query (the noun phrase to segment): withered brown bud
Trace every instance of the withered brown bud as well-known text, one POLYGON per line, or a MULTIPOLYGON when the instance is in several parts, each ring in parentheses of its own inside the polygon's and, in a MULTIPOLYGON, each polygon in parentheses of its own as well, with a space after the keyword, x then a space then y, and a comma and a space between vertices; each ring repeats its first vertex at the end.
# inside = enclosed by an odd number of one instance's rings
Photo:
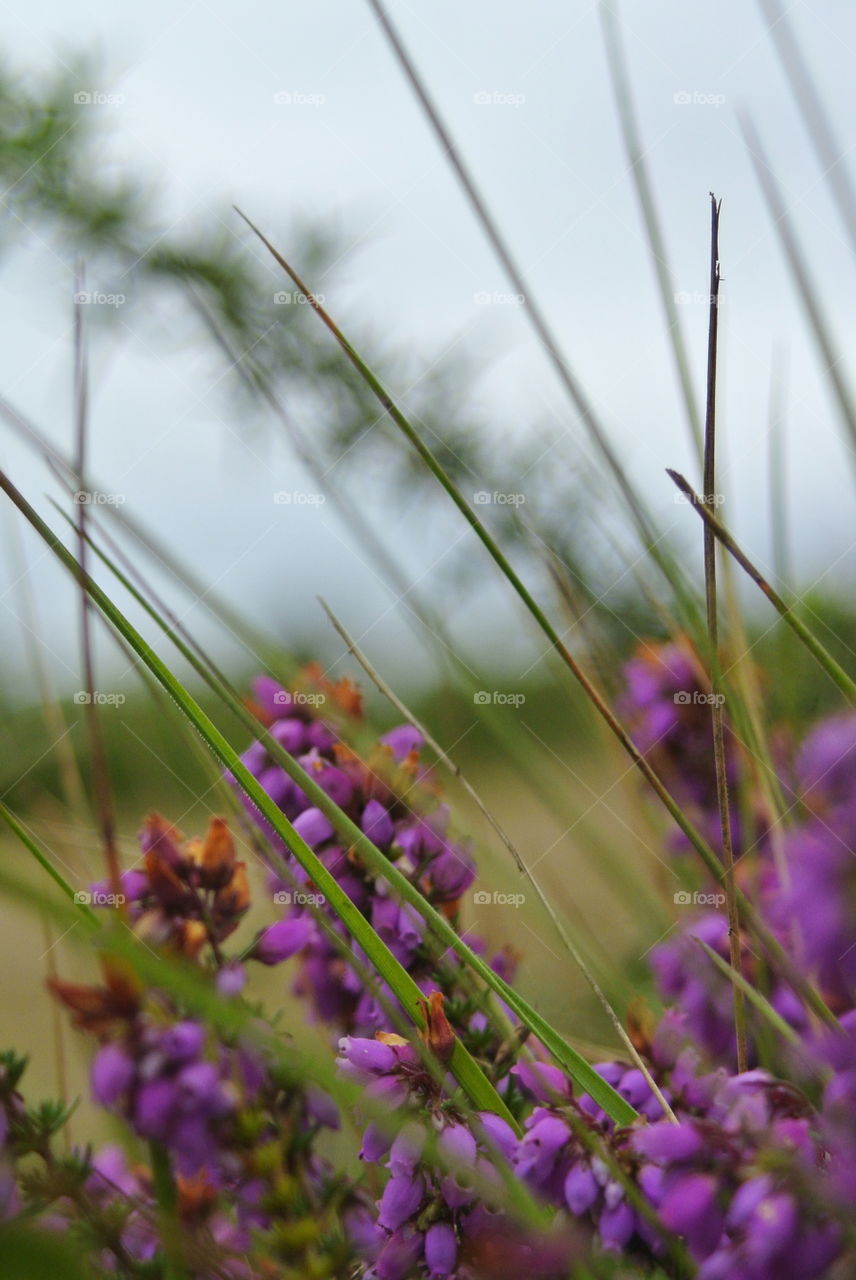
POLYGON ((218 890, 214 902, 214 909, 216 916, 220 919, 226 919, 239 916, 247 910, 250 904, 250 889, 245 862, 236 862, 229 882, 222 888, 218 890))
POLYGON ((207 888, 220 889, 229 884, 235 868, 236 859, 234 842, 225 819, 214 817, 210 821, 207 834, 201 846, 199 858, 202 884, 207 888))
POLYGON ((448 1063, 454 1050, 455 1036, 444 1010, 444 997, 442 992, 432 992, 427 1001, 421 1003, 426 1021, 426 1027, 422 1034, 423 1039, 430 1050, 442 1063, 448 1063))

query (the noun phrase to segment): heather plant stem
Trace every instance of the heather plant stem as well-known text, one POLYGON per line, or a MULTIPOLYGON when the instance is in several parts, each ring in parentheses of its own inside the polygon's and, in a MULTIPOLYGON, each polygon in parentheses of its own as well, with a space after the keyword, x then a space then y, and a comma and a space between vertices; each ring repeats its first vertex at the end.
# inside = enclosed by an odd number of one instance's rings
MULTIPOLYGON (((209 750, 228 770, 310 876, 340 919, 396 994, 418 1028, 424 1027, 423 994, 325 867, 249 771, 219 730, 101 588, 80 570, 78 562, 1 470, 0 485, 66 568, 86 589, 106 618, 125 639, 195 727, 209 750)), ((259 735, 259 723, 187 652, 188 659, 237 716, 251 719, 253 732, 265 745, 270 755, 303 790, 312 803, 322 811, 349 847, 387 881, 394 890, 423 916, 437 939, 456 952, 516 1013, 574 1080, 619 1124, 631 1123, 637 1113, 553 1028, 547 1021, 466 944, 449 923, 331 799, 315 781, 265 730, 259 735)), ((511 1114, 458 1038, 449 1067, 478 1109, 492 1110, 509 1120, 511 1114)), ((165 633, 173 638, 168 625, 159 622, 165 633)))
MULTIPOLYGON (((561 659, 569 668, 598 712, 715 878, 722 880, 722 866, 714 851, 686 816, 678 803, 564 644, 559 635, 489 532, 469 506, 451 479, 375 376, 300 278, 258 229, 242 214, 243 218, 306 297, 393 420, 459 509, 545 634, 561 659)), ((790 962, 787 954, 738 890, 737 899, 744 918, 784 970, 786 966, 790 981, 819 1016, 837 1026, 837 1020, 821 997, 790 962)))
POLYGON ((161 1144, 153 1141, 149 1145, 153 1185, 160 1216, 161 1237, 164 1251, 164 1280, 183 1280, 187 1274, 182 1254, 181 1241, 181 1227, 178 1214, 178 1193, 167 1153, 161 1144))
MULTIPOLYGON (((91 602, 84 589, 80 591, 81 648, 87 701, 84 713, 90 745, 94 791, 101 829, 108 880, 115 895, 120 895, 121 881, 115 834, 115 824, 108 769, 97 702, 95 698, 95 686, 90 619, 91 602)), ((86 452, 88 397, 86 351, 81 302, 74 301, 74 368, 76 419, 76 451, 74 471, 79 487, 77 506, 78 557, 82 573, 86 572, 86 520, 87 504, 84 500, 84 476, 86 472, 86 452)), ((79 293, 82 286, 79 274, 75 285, 79 293)))
POLYGON ((420 722, 377 672, 330 608, 322 598, 321 603, 331 623, 343 640, 350 652, 379 690, 408 722, 421 733, 425 740, 451 774, 456 778, 508 850, 521 874, 525 876, 551 920, 562 943, 574 961, 603 1009, 634 1064, 641 1072, 668 1119, 677 1124, 677 1118, 652 1076, 594 975, 577 949, 555 909, 536 878, 525 864, 521 855, 499 822, 464 775, 458 765, 449 757, 424 724, 420 722))
POLYGON ((712 531, 715 536, 765 595, 782 618, 800 639, 826 673, 852 704, 856 705, 856 685, 821 642, 777 592, 743 552, 725 527, 701 501, 682 474, 667 468, 667 473, 712 531))
MULTIPOLYGON (((729 951, 732 968, 739 974, 742 970, 741 957, 740 924, 734 889, 734 860, 724 738, 721 685, 718 651, 718 619, 716 569, 716 540, 709 525, 704 525, 704 570, 707 619, 711 655, 710 674, 713 697, 711 709, 716 785, 725 872, 723 883, 727 906, 729 951)), ((718 314, 721 275, 719 253, 720 203, 711 192, 711 231, 710 296, 704 448, 703 500, 707 506, 716 503, 716 401, 718 314)), ((733 984, 737 1072, 741 1073, 747 1069, 747 1039, 744 994, 739 984, 733 984)))

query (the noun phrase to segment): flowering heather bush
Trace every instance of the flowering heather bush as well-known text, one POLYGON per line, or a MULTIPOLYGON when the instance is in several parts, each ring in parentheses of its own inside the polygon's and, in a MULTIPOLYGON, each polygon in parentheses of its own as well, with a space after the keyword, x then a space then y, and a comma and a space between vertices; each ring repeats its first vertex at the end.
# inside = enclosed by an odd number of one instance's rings
MULTIPOLYGON (((312 669, 297 692, 260 678, 251 703, 261 733, 242 760, 414 980, 422 995, 423 1030, 414 1034, 404 1008, 270 823, 245 796, 243 823, 268 862, 269 923, 238 950, 231 941, 250 906, 250 880, 226 820, 213 818, 204 837, 187 839, 156 813, 142 823, 140 861, 120 875, 123 923, 152 953, 188 967, 221 1007, 246 1014, 227 1025, 194 1012, 168 985, 147 984, 122 960, 105 956, 99 984, 51 983, 77 1028, 92 1039, 91 1097, 121 1122, 125 1143, 58 1151, 67 1112, 54 1103, 28 1108, 21 1091, 25 1064, 9 1052, 0 1062, 0 1212, 4 1221, 75 1233, 84 1244, 88 1274, 262 1280, 266 1277, 362 1277, 366 1280, 462 1280, 600 1275, 700 1276, 703 1280, 799 1280, 851 1274, 850 1211, 856 1189, 856 1011, 847 949, 856 944, 852 915, 839 907, 849 891, 851 833, 856 807, 845 762, 856 748, 856 717, 836 716, 814 729, 784 767, 801 810, 776 868, 765 838, 747 851, 740 876, 760 881, 771 928, 799 950, 805 969, 841 1015, 840 1029, 820 1028, 796 992, 746 950, 751 980, 793 1032, 794 1045, 771 1038, 771 1024, 754 1011, 751 1069, 735 1073, 729 985, 692 938, 728 958, 724 913, 699 910, 653 953, 653 971, 671 1009, 634 1027, 637 1058, 599 1062, 595 1071, 637 1115, 620 1124, 524 1031, 512 1010, 477 987, 459 956, 438 946, 419 911, 398 901, 390 881, 365 862, 271 755, 262 735, 268 731, 443 916, 455 926, 476 871, 469 845, 457 835, 415 729, 394 729, 363 757, 342 736, 361 732, 359 697, 347 681, 333 687, 312 669), (326 1088, 290 1068, 253 1033, 262 1011, 253 1001, 253 975, 294 959, 293 991, 331 1035, 326 1088), (501 1098, 503 1111, 473 1108, 450 1068, 457 1042, 467 1045, 501 1098), (324 1134, 339 1128, 342 1103, 357 1134, 357 1159, 334 1156, 324 1134)), ((671 646, 630 662, 625 700, 644 751, 658 750, 664 739, 677 762, 685 733, 695 804, 712 804, 696 718, 669 711, 677 651, 671 646)), ((511 981, 516 962, 508 949, 490 960, 495 972, 511 981)), ((112 902, 109 879, 96 887, 95 901, 112 902)))

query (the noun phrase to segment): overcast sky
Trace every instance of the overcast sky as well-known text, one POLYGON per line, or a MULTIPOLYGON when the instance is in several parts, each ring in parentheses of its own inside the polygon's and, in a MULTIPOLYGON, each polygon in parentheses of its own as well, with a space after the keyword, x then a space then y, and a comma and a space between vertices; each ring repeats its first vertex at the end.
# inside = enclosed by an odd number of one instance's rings
MULTIPOLYGON (((110 130, 104 159, 160 186, 162 226, 192 227, 235 201, 265 227, 307 217, 336 226, 346 245, 328 306, 388 332, 427 367, 465 350, 477 361, 476 401, 501 438, 546 418, 573 429, 574 419, 364 0, 250 0, 242 4, 32 0, 7 12, 5 49, 12 67, 44 72, 81 50, 99 55, 106 72, 90 92, 115 98, 95 107, 110 130)), ((771 353, 778 343, 787 375, 787 445, 791 527, 801 578, 853 585, 853 470, 839 419, 741 139, 736 113, 747 110, 761 132, 846 364, 854 345, 852 253, 755 3, 740 0, 705 5, 655 0, 622 6, 622 35, 700 399, 706 338, 708 191, 724 198, 720 484, 729 521, 763 561, 768 559, 767 409, 771 353)), ((644 235, 618 129, 595 2, 534 0, 524 6, 495 0, 398 1, 390 10, 622 458, 665 524, 692 519, 675 501, 663 467, 688 465, 686 431, 644 235)), ((404 627, 386 613, 390 600, 329 510, 272 506, 271 478, 295 472, 277 446, 244 445, 209 354, 158 342, 132 317, 117 342, 93 349, 92 469, 237 604, 308 633, 316 618, 315 592, 326 594, 390 669, 405 662, 404 627)), ((0 273, 0 390, 67 448, 71 431, 68 259, 34 240, 14 242, 0 273)), ((856 8, 840 1, 814 0, 787 6, 846 151, 852 144, 856 8)), ((71 689, 80 683, 69 594, 29 535, 23 553, 61 681, 71 689)), ((429 591, 434 562, 459 526, 423 531, 415 512, 394 516, 386 509, 367 512, 429 591)), ((43 469, 5 434, 0 455, 20 485, 39 498, 50 487, 43 469)), ((487 585, 459 620, 475 636, 503 592, 487 585)), ((4 606, 20 615, 19 564, 12 553, 4 569, 4 606)), ((9 612, 1 625, 11 655, 22 653, 9 612)))

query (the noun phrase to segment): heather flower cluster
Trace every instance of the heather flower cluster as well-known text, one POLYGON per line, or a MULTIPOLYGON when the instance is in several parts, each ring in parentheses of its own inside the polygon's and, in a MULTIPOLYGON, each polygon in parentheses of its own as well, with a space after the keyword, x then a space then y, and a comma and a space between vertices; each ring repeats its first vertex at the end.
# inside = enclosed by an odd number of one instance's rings
MULTIPOLYGON (((429 770, 420 762, 421 734, 407 724, 386 733, 365 761, 359 758, 315 713, 316 703, 298 699, 267 676, 256 680, 254 709, 271 734, 375 844, 453 923, 458 920, 460 901, 476 878, 470 843, 452 836, 450 809, 441 801, 429 770)), ((438 955, 426 944, 424 920, 415 909, 396 900, 387 881, 360 862, 353 850, 342 848, 328 819, 272 759, 262 742, 254 742, 241 759, 367 919, 427 997, 441 991, 456 1029, 473 1052, 490 1061, 500 1045, 484 1010, 484 1000, 467 989, 459 962, 453 954, 438 955)), ((352 1034, 369 1035, 388 1027, 398 1001, 386 984, 366 981, 367 960, 328 905, 314 891, 314 886, 255 807, 244 797, 248 814, 267 839, 271 861, 270 886, 273 900, 287 906, 282 935, 302 938, 295 992, 307 998, 317 1019, 352 1034), (320 913, 326 916, 335 937, 311 923, 320 913)), ((347 680, 335 686, 323 685, 331 705, 355 721, 360 711, 359 698, 347 680)), ((509 946, 489 959, 505 980, 513 979, 517 958, 509 946)), ((482 940, 468 933, 468 944, 482 954, 485 949, 482 940)))
MULTIPOLYGON (((840 1028, 820 1027, 797 995, 744 938, 744 973, 796 1035, 786 1045, 753 1010, 750 1070, 734 1072, 731 990, 694 938, 728 959, 725 911, 685 909, 670 937, 653 950, 652 973, 670 1009, 633 1026, 634 1041, 668 1108, 668 1115, 637 1063, 617 1059, 594 1069, 638 1114, 632 1124, 617 1125, 497 1000, 488 1000, 453 953, 438 951, 419 912, 398 902, 391 883, 339 840, 331 823, 276 761, 260 737, 244 751, 243 762, 413 979, 423 996, 421 1033, 273 828, 233 784, 244 842, 259 852, 268 892, 264 926, 246 935, 252 882, 226 819, 213 818, 204 837, 187 839, 156 813, 142 824, 140 863, 94 898, 106 901, 121 888, 123 923, 154 953, 180 959, 227 1005, 261 1020, 252 977, 288 962, 293 992, 338 1046, 335 1068, 358 1137, 355 1172, 322 1154, 341 1114, 329 1095, 289 1072, 247 1032, 210 1024, 168 991, 146 986, 118 961, 104 961, 98 985, 52 982, 76 1027, 92 1039, 91 1097, 122 1123, 129 1144, 56 1153, 67 1112, 57 1103, 29 1110, 19 1088, 25 1065, 10 1054, 0 1060, 0 1220, 26 1218, 58 1232, 82 1223, 92 1247, 92 1275, 141 1277, 167 1275, 162 1179, 173 1185, 183 1276, 235 1280, 310 1277, 361 1280, 551 1280, 619 1274, 726 1280, 820 1280, 847 1275, 852 1256, 849 1214, 856 1190, 856 928, 853 838, 856 833, 856 716, 838 716, 816 727, 798 748, 777 744, 777 780, 794 810, 780 840, 768 796, 753 795, 753 774, 736 734, 728 733, 728 767, 739 840, 741 881, 840 1018, 840 1028), (449 1068, 459 1040, 494 1084, 506 1113, 472 1108, 449 1068)), ((471 847, 456 831, 413 728, 401 726, 361 755, 345 740, 359 728, 359 696, 348 682, 330 685, 313 669, 302 680, 312 699, 264 677, 255 684, 252 708, 267 731, 455 928, 463 927, 461 902, 476 877, 471 847)), ((623 705, 639 744, 716 845, 716 791, 709 746, 709 692, 688 646, 649 646, 630 664, 623 705)), ((487 958, 511 982, 518 957, 508 947, 487 958)), ((676 865, 687 874, 683 845, 672 842, 676 865)), ((467 931, 468 945, 488 956, 484 943, 467 931)))

